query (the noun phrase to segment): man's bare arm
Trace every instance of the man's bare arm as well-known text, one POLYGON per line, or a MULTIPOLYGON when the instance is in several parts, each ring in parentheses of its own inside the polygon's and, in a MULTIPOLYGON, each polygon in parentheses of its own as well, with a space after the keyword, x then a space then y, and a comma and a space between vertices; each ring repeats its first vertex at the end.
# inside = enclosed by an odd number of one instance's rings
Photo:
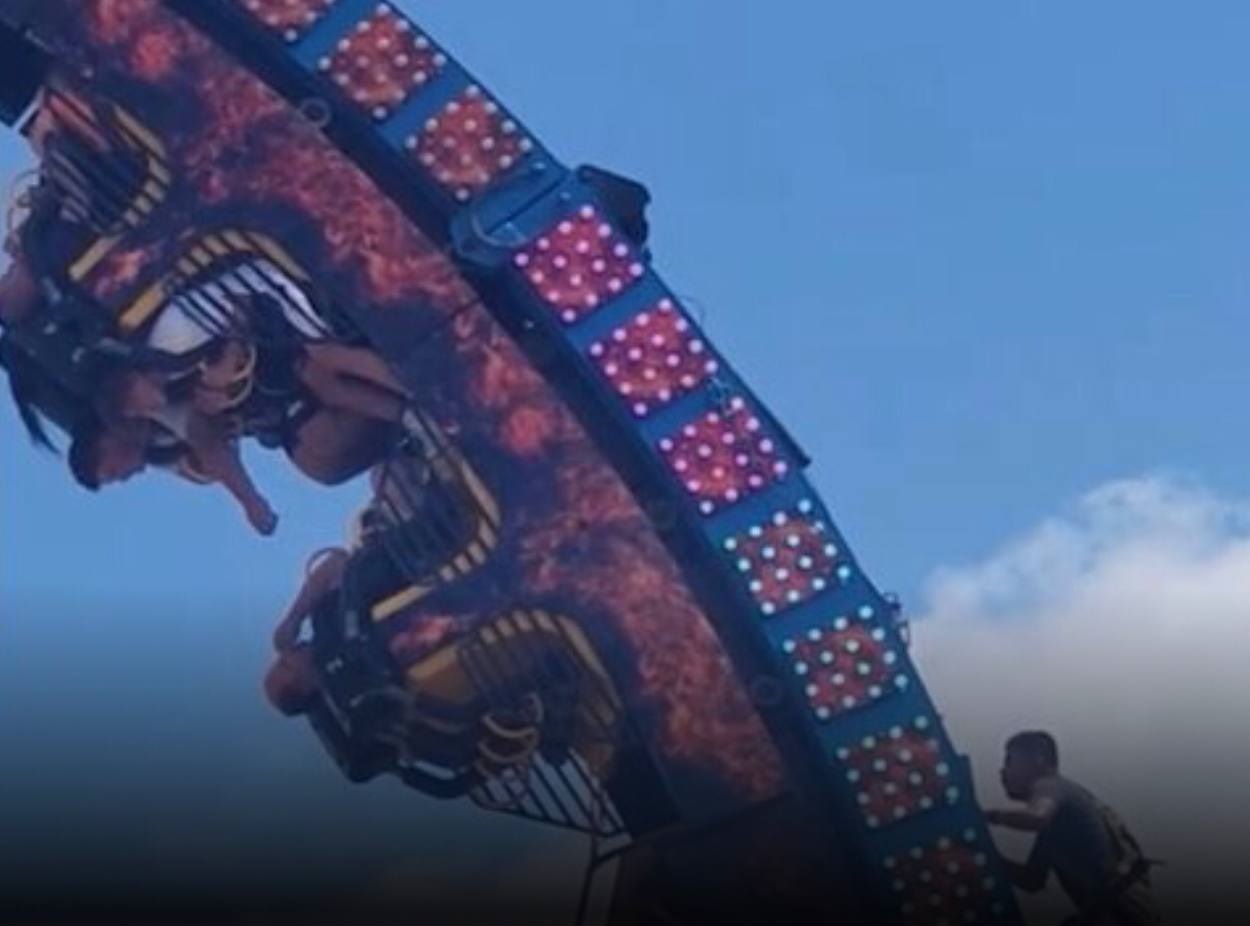
POLYGON ((1051 815, 1046 813, 1040 813, 1030 808, 1016 810, 1012 809, 1004 810, 987 810, 985 816, 989 824, 1025 832, 1038 832, 1045 828, 1050 821, 1051 815))
POLYGON ((987 823, 1025 832, 1039 832, 1049 825, 1058 808, 1058 800, 1052 792, 1052 788, 1045 782, 1041 782, 1025 808, 1017 809, 991 810, 985 813, 987 823))

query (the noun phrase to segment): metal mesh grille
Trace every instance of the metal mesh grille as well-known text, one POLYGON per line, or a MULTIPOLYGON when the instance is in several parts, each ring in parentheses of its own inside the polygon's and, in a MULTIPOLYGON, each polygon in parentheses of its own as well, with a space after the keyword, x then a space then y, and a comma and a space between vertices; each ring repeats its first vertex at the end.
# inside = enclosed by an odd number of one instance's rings
POLYGON ((559 618, 538 623, 523 611, 495 620, 460 647, 460 660, 494 715, 534 723, 542 740, 523 760, 505 764, 470 794, 481 807, 610 838, 624 832, 623 821, 600 782, 607 769, 593 769, 585 753, 612 754, 622 743, 625 728, 612 694, 577 655, 579 647, 559 618), (550 634, 533 631, 539 625, 550 634), (536 703, 541 717, 534 717, 536 703))
POLYGON ((59 198, 66 218, 80 222, 101 235, 111 235, 128 228, 137 227, 144 215, 153 211, 168 194, 168 172, 153 170, 146 154, 130 143, 93 112, 84 112, 82 105, 63 95, 53 93, 50 102, 63 109, 75 111, 101 135, 108 148, 101 151, 74 133, 60 133, 49 138, 42 167, 44 179, 59 198))
POLYGON ((461 555, 483 525, 491 532, 497 530, 496 518, 463 482, 462 467, 455 453, 433 424, 414 412, 409 421, 410 440, 387 460, 382 469, 373 505, 374 516, 381 521, 378 539, 401 574, 411 581, 424 583, 441 578, 454 578, 456 572, 446 565, 461 555))
POLYGON ((219 252, 226 248, 219 237, 210 237, 207 241, 192 248, 180 263, 179 273, 168 282, 169 298, 166 311, 177 311, 210 338, 226 338, 247 341, 261 348, 277 346, 292 340, 355 340, 356 333, 343 314, 325 300, 317 299, 274 262, 254 251, 238 249, 224 255, 219 252))
MULTIPOLYGON (((605 837, 623 834, 624 822, 600 783, 626 736, 626 724, 611 686, 588 662, 596 658, 562 619, 539 611, 516 611, 480 626, 458 645, 458 658, 483 707, 483 737, 499 748, 478 753, 475 769, 481 783, 468 793, 480 807, 605 837)), ((429 584, 456 578, 446 564, 460 555, 482 524, 497 531, 496 517, 461 480, 462 464, 435 426, 419 417, 408 444, 384 465, 375 494, 376 537, 398 569, 411 581, 429 584)))

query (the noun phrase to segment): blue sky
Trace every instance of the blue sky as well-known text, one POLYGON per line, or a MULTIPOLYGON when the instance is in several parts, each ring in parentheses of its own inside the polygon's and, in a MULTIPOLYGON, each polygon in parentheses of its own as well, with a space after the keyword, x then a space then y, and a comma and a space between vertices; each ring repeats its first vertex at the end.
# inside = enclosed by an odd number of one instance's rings
MULTIPOLYGON (((1231 2, 868 4, 798 0, 631 0, 627 3, 458 1, 404 4, 568 163, 596 163, 639 178, 652 188, 655 264, 674 288, 703 306, 710 335, 814 457, 813 477, 873 579, 921 612, 934 570, 978 561, 1097 485, 1147 472, 1176 473, 1231 498, 1250 495, 1243 399, 1250 390, 1245 350, 1250 189, 1250 65, 1243 51, 1250 7, 1231 2)), ((62 465, 26 446, 7 402, 0 411, 0 564, 0 735, 8 745, 0 769, 0 886, 34 865, 121 842, 120 867, 145 858, 171 883, 193 878, 217 847, 212 832, 302 833, 292 860, 371 872, 436 845, 446 865, 480 865, 533 837, 528 829, 431 804, 385 785, 353 789, 340 782, 303 727, 270 716, 258 692, 271 626, 310 551, 335 540, 363 488, 329 492, 302 484, 274 457, 256 453, 256 472, 282 516, 277 538, 256 539, 223 493, 181 486, 158 474, 92 497, 74 487, 62 465), (95 835, 67 847, 70 832, 95 835)), ((0 146, 0 178, 24 166, 23 151, 9 138, 0 146)))

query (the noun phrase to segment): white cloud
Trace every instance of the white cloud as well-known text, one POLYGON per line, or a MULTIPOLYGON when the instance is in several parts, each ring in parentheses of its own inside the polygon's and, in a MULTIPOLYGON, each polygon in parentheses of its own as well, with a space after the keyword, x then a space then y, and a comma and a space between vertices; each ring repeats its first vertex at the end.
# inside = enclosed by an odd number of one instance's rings
MULTIPOLYGON (((1194 903, 1238 892, 1250 898, 1241 869, 1250 838, 1250 808, 1242 791, 1250 776, 1250 553, 1250 506, 1168 478, 1141 478, 1110 483, 1089 493, 1066 513, 1048 520, 980 563, 935 571, 914 624, 914 656, 959 748, 973 757, 981 802, 990 807, 1004 802, 996 776, 1003 738, 1020 728, 1043 727, 1058 737, 1065 770, 1119 809, 1151 853, 1169 861, 1157 876, 1161 900, 1176 913, 1192 917, 1194 903)), ((1022 853, 1028 840, 1003 839, 1004 849, 1022 853)))

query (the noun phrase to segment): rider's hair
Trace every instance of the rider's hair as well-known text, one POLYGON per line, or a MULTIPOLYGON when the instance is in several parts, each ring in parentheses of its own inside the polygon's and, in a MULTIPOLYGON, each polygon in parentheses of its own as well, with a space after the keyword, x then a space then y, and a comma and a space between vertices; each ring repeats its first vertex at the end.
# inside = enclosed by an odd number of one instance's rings
POLYGON ((141 371, 136 368, 116 360, 102 360, 97 363, 93 373, 95 382, 93 404, 96 413, 103 422, 117 422, 124 418, 126 413, 125 404, 135 376, 140 375, 141 371))
POLYGON ((82 417, 73 427, 68 456, 69 467, 76 481, 83 487, 91 491, 98 491, 100 487, 99 471, 101 442, 104 432, 104 425, 95 415, 82 417))
POLYGON ((56 453, 57 449, 50 436, 35 402, 42 390, 40 370, 24 351, 15 348, 4 352, 4 365, 7 370, 11 395, 21 421, 32 443, 38 447, 56 453))
POLYGON ((1047 732, 1038 730, 1019 732, 1009 739, 1006 746, 1007 751, 1025 755, 1038 760, 1049 766, 1057 768, 1059 760, 1057 743, 1052 735, 1047 732))

